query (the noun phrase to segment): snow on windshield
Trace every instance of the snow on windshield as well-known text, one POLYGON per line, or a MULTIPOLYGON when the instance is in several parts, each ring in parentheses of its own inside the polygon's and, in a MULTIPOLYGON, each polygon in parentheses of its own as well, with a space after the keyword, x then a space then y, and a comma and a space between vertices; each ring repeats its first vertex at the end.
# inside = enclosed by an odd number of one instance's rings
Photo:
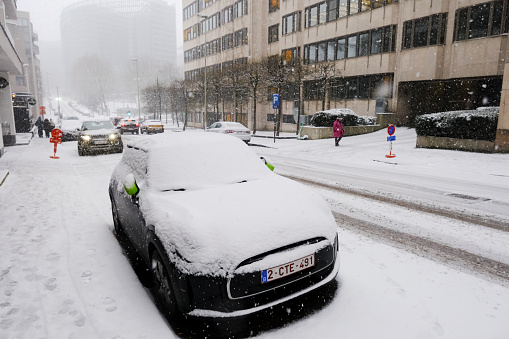
POLYGON ((197 189, 252 180, 272 174, 254 152, 239 139, 228 136, 204 133, 168 133, 135 142, 133 146, 148 150, 149 162, 147 177, 149 186, 162 191, 166 190, 197 189))
POLYGON ((107 120, 103 121, 87 121, 83 123, 83 130, 91 130, 110 129, 114 129, 113 125, 112 125, 111 121, 107 120))

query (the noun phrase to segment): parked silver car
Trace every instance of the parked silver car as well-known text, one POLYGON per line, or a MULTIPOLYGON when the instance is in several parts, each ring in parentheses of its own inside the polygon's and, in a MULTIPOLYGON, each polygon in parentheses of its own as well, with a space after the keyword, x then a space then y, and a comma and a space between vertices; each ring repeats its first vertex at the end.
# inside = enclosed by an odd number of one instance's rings
POLYGON ((216 122, 212 124, 207 128, 206 132, 211 132, 224 134, 231 135, 237 137, 247 143, 251 142, 251 135, 250 130, 243 125, 237 122, 229 122, 219 121, 221 122, 216 122))

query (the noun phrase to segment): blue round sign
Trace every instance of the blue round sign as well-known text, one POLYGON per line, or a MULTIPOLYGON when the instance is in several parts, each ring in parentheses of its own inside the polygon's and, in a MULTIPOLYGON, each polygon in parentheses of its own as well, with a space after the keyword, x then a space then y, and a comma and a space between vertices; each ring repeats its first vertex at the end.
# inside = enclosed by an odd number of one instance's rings
POLYGON ((395 132, 395 126, 393 125, 389 125, 387 131, 390 136, 392 136, 395 132))

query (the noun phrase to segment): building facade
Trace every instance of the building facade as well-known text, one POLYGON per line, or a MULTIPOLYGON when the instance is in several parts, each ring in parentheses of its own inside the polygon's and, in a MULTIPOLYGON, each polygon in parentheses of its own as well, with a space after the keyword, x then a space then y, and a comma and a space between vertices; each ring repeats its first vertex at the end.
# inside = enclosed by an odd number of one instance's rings
POLYGON ((4 153, 4 146, 14 145, 16 142, 16 129, 13 109, 11 92, 10 75, 23 75, 23 63, 20 54, 16 49, 12 36, 7 25, 8 20, 16 20, 17 16, 16 0, 0 0, 0 25, 2 28, 0 31, 0 121, 1 125, 0 132, 0 158, 4 153))
POLYGON ((66 7, 62 13, 60 26, 61 30, 62 50, 65 67, 67 82, 65 87, 79 93, 84 92, 83 88, 77 88, 76 84, 82 83, 85 79, 72 79, 85 67, 98 68, 90 66, 91 60, 98 60, 107 69, 110 79, 116 80, 108 85, 110 94, 136 91, 134 78, 130 71, 133 67, 133 59, 137 59, 137 63, 140 69, 140 78, 147 78, 149 73, 156 73, 172 65, 176 68, 177 62, 177 53, 175 17, 175 6, 161 0, 85 0, 66 7))
MULTIPOLYGON (((331 62, 340 74, 331 83, 331 90, 327 92, 326 109, 348 107, 360 115, 374 116, 377 112, 394 112, 399 124, 410 124, 416 115, 441 111, 477 108, 483 106, 501 106, 497 139, 501 148, 508 147, 509 114, 505 112, 504 98, 509 87, 509 81, 504 81, 507 57, 509 22, 509 0, 453 0, 421 1, 415 0, 183 0, 183 24, 185 70, 187 79, 211 66, 218 67, 243 59, 249 62, 274 55, 297 56, 310 68, 331 62)), ((323 89, 317 87, 317 83, 310 80, 303 83, 303 104, 288 100, 284 102, 282 130, 296 131, 295 121, 291 119, 299 105, 301 114, 310 115, 322 109, 323 89)), ((272 127, 271 116, 273 110, 270 101, 264 100, 258 105, 257 126, 268 129, 272 127)), ((252 102, 243 108, 249 117, 252 102)), ((248 128, 252 125, 252 119, 247 117, 248 128)))

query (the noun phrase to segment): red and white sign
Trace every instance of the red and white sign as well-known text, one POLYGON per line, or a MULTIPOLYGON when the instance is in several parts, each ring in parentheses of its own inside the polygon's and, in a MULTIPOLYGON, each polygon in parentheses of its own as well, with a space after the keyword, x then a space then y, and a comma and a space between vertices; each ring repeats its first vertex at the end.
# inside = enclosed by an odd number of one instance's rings
POLYGON ((54 128, 51 132, 50 144, 51 143, 55 144, 54 145, 54 155, 49 157, 54 159, 58 159, 60 158, 56 156, 57 148, 57 144, 61 144, 62 142, 61 138, 63 134, 61 130, 56 128, 54 128))

